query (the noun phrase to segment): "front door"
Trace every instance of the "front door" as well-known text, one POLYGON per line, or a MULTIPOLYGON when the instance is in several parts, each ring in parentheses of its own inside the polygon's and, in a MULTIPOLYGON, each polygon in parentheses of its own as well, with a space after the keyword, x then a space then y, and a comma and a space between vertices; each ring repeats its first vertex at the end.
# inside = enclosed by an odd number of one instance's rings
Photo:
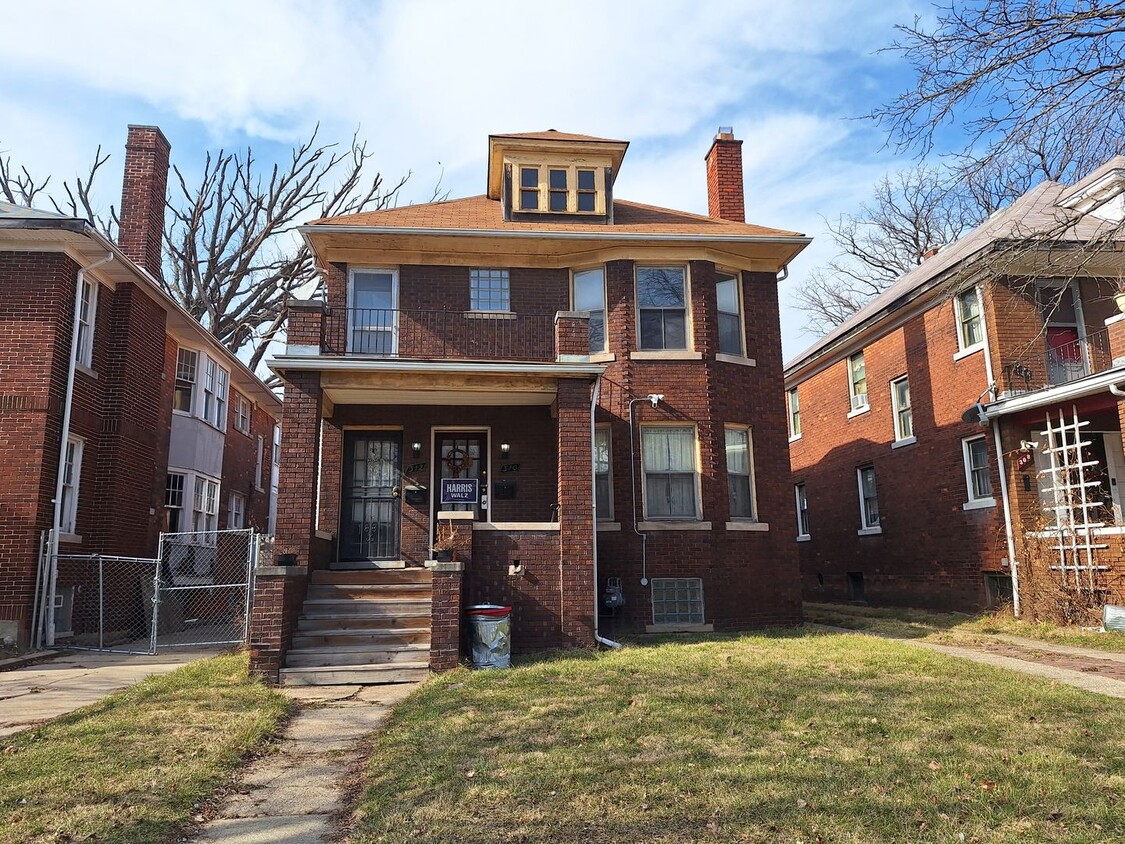
POLYGON ((399 559, 401 448, 401 433, 382 431, 345 431, 341 525, 339 544, 340 561, 374 561, 399 559))
POLYGON ((435 443, 435 453, 437 457, 437 477, 441 479, 448 478, 477 479, 480 496, 478 504, 454 504, 444 505, 440 503, 440 479, 435 492, 433 512, 436 526, 436 514, 442 510, 473 511, 475 520, 488 521, 487 481, 488 465, 487 436, 484 432, 471 433, 437 432, 435 443))

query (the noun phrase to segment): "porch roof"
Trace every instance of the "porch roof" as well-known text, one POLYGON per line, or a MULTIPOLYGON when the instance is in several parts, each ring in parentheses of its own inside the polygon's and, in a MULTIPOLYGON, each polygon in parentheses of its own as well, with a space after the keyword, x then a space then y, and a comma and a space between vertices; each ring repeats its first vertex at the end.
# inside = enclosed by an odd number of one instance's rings
POLYGON ((1016 414, 1053 405, 1062 402, 1083 398, 1103 392, 1110 392, 1112 387, 1125 381, 1125 363, 1096 374, 1047 389, 1010 396, 990 403, 984 406, 985 416, 989 419, 1016 414))

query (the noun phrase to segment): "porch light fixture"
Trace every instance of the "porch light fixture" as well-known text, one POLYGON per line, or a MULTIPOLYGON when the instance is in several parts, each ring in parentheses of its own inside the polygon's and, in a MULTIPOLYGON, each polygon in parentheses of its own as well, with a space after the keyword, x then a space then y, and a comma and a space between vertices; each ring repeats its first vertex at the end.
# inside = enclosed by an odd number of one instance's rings
POLYGON ((422 451, 422 443, 417 441, 416 441, 411 443, 411 449, 414 457, 420 456, 422 451))
POLYGON ((500 445, 500 454, 505 457, 509 455, 511 447, 509 442, 502 442, 500 445))

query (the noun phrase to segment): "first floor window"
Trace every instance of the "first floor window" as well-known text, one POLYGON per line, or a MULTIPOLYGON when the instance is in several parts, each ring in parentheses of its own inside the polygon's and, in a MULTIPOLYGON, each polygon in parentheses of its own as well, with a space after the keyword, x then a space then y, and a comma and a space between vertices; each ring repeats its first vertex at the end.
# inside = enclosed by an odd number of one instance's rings
POLYGON ((60 532, 66 534, 75 534, 77 526, 77 511, 82 459, 84 446, 84 440, 72 436, 68 441, 63 457, 64 461, 62 497, 59 503, 60 511, 60 532))
POLYGON ((173 405, 174 409, 187 413, 192 413, 194 386, 197 378, 198 358, 198 353, 193 350, 182 348, 178 350, 173 405))
POLYGON ((510 278, 508 269, 471 269, 470 274, 470 308, 474 311, 484 311, 507 312, 511 311, 510 302, 510 278))
POLYGON ((852 411, 857 411, 868 407, 867 384, 866 379, 865 358, 862 350, 848 357, 849 385, 852 411))
POLYGON ((987 441, 984 436, 980 436, 963 440, 963 447, 966 477, 969 498, 969 502, 992 499, 992 490, 988 454, 987 441))
POLYGON ((185 474, 169 472, 166 479, 166 489, 165 506, 167 513, 167 532, 172 533, 184 531, 183 518, 185 480, 185 474))
POLYGON ((957 295, 955 299, 958 325, 958 337, 960 350, 965 350, 977 346, 983 342, 983 331, 979 296, 976 288, 972 288, 957 295))
POLYGON ((797 387, 787 391, 787 400, 790 438, 796 438, 801 436, 801 423, 799 397, 797 387))
POLYGON ((728 426, 725 430, 725 440, 730 516, 734 518, 750 519, 754 518, 752 481, 752 462, 749 428, 728 426))
POLYGON ((686 278, 684 267, 637 267, 636 272, 637 302, 639 326, 639 346, 641 350, 687 350, 686 299, 686 278))
POLYGON ((575 271, 573 277, 573 310, 589 312, 589 335, 588 350, 590 354, 606 352, 604 269, 598 268, 575 271))
POLYGON ((875 470, 872 466, 857 469, 861 515, 861 528, 868 529, 880 527, 878 499, 875 470))
POLYGON ((609 427, 597 427, 595 431, 594 446, 595 474, 595 492, 596 516, 598 520, 613 520, 611 481, 611 454, 610 431, 609 427))
POLYGON ((246 496, 240 493, 231 493, 229 505, 228 520, 227 528, 232 529, 243 529, 245 525, 246 501, 246 496))
POLYGON ((738 275, 719 274, 716 285, 719 337, 719 353, 742 356, 743 352, 741 299, 738 287, 738 275))
POLYGON ((698 519, 695 450, 695 432, 692 426, 650 426, 642 428, 641 439, 645 493, 645 510, 647 518, 660 519, 698 519))
POLYGON ((201 476, 196 476, 194 480, 193 513, 193 531, 198 532, 212 532, 217 530, 217 525, 219 486, 218 482, 201 476))
POLYGON ((894 424, 895 440, 904 440, 913 437, 912 413, 908 377, 903 377, 891 382, 891 388, 894 424))
POLYGON ((653 625, 704 624, 704 609, 702 580, 698 578, 652 578, 652 591, 653 625))
POLYGON ((794 486, 797 519, 798 537, 802 538, 810 536, 806 486, 803 482, 794 486))

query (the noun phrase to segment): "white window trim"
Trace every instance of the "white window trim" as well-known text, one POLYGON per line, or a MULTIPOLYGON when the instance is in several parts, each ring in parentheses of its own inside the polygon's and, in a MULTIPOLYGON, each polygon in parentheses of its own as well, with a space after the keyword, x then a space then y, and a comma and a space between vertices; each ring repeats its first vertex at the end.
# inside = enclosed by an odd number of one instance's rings
POLYGON ((600 270, 602 279, 602 304, 603 326, 603 348, 599 351, 586 350, 593 363, 595 358, 609 354, 608 293, 606 282, 606 271, 604 263, 599 265, 580 266, 570 269, 570 303, 572 312, 590 313, 585 311, 579 311, 576 305, 576 297, 575 282, 578 274, 600 270))
MULTIPOLYGON (((858 532, 859 535, 869 535, 882 533, 881 523, 876 525, 868 525, 868 516, 863 486, 863 472, 868 469, 875 469, 872 465, 863 466, 857 467, 856 472, 858 495, 860 511, 860 528, 858 532)), ((876 501, 878 501, 878 482, 876 477, 876 501)))
POLYGON ((390 329, 392 335, 390 355, 398 355, 398 346, 399 272, 398 267, 376 266, 349 266, 347 281, 347 320, 345 349, 347 353, 353 354, 353 341, 356 311, 354 289, 354 278, 356 273, 385 273, 391 276, 392 282, 391 309, 394 313, 394 319, 390 329))
POLYGON ((82 284, 90 290, 89 300, 87 308, 87 318, 83 323, 86 329, 84 338, 80 330, 74 352, 74 362, 79 367, 84 367, 92 373, 92 356, 100 285, 97 281, 83 274, 82 284))
POLYGON ((71 480, 70 484, 64 484, 64 490, 69 488, 70 493, 62 507, 59 523, 60 535, 77 536, 77 520, 83 457, 85 441, 82 437, 68 436, 67 445, 62 455, 64 463, 67 459, 67 454, 73 445, 73 457, 70 470, 71 480))
POLYGON ((811 539, 811 533, 801 533, 801 491, 804 490, 806 507, 805 506, 806 518, 807 521, 807 487, 805 481, 794 485, 795 506, 797 526, 797 541, 807 541, 811 539))
POLYGON ((179 375, 179 360, 181 352, 188 352, 195 355, 195 366, 193 376, 191 394, 188 410, 183 410, 173 406, 172 413, 184 416, 197 416, 197 407, 200 403, 201 383, 200 375, 201 361, 205 356, 198 350, 187 346, 181 346, 177 347, 176 365, 173 374, 173 405, 175 401, 175 392, 176 382, 180 380, 179 375))
POLYGON ((899 447, 914 443, 916 439, 913 428, 913 420, 912 403, 905 408, 899 407, 896 385, 905 381, 909 392, 909 377, 905 375, 890 381, 890 389, 893 427, 894 431, 894 442, 892 447, 899 447), (900 414, 903 409, 911 411, 911 433, 905 437, 901 428, 900 414))
MULTIPOLYGON (((749 517, 743 516, 730 516, 731 522, 743 525, 760 524, 757 497, 757 485, 756 481, 753 438, 753 433, 750 425, 733 423, 725 423, 724 428, 724 462, 726 459, 725 436, 728 429, 746 432, 748 467, 748 480, 749 486, 751 515, 749 517)), ((724 468, 729 476, 729 467, 724 463, 724 468)), ((729 507, 729 486, 728 488, 728 509, 729 507)))
POLYGON ((799 398, 798 387, 794 387, 786 391, 787 426, 788 424, 789 441, 793 442, 801 439, 802 435, 800 416, 800 402, 799 398), (796 414, 798 421, 797 430, 794 432, 793 420, 794 416, 793 399, 797 401, 796 414))
POLYGON ((691 304, 691 294, 692 284, 690 270, 690 265, 677 263, 636 263, 634 267, 633 289, 634 309, 635 350, 630 354, 630 358, 636 360, 649 359, 702 359, 702 352, 695 352, 693 315, 691 304), (639 300, 638 274, 641 269, 660 269, 663 268, 682 268, 684 281, 685 347, 681 349, 641 349, 641 308, 639 300))
POLYGON ((701 490, 701 462, 700 445, 697 426, 693 423, 667 422, 641 423, 638 434, 640 440, 641 462, 640 466, 643 521, 638 526, 638 530, 681 530, 710 529, 710 522, 703 522, 703 506, 701 490), (682 516, 650 517, 647 498, 647 477, 644 466, 644 430, 658 428, 691 428, 694 442, 693 466, 695 502, 695 518, 682 516), (666 525, 666 527, 653 527, 656 525, 666 525))
POLYGON ((987 340, 983 302, 979 285, 975 285, 971 290, 976 296, 981 333, 981 341, 968 346, 965 345, 962 329, 961 297, 970 291, 964 291, 954 296, 954 314, 958 348, 958 352, 954 354, 954 360, 959 360, 982 350, 987 340))
POLYGON ((227 529, 244 529, 246 524, 247 497, 244 493, 236 492, 231 492, 228 501, 227 529), (241 510, 235 507, 235 501, 241 501, 241 510), (239 515, 238 524, 234 524, 234 517, 236 513, 239 515))
POLYGON ((595 521, 599 524, 607 524, 615 521, 615 513, 613 493, 613 456, 612 433, 611 426, 607 423, 595 424, 595 431, 598 432, 604 431, 607 435, 608 457, 608 469, 607 473, 608 481, 608 516, 603 518, 596 516, 595 521))
MULTIPOLYGON (((987 450, 988 443, 985 434, 962 438, 963 469, 966 482, 967 500, 962 506, 963 510, 983 509, 996 506, 994 493, 988 496, 976 497, 973 492, 970 444, 977 441, 983 441, 987 450)), ((991 487, 991 458, 988 463, 989 481, 991 487)))
POLYGON ((251 435, 253 409, 253 403, 239 392, 234 390, 236 400, 234 403, 234 429, 248 436, 251 435), (239 421, 242 416, 242 411, 243 405, 245 408, 245 425, 240 425, 239 421))
POLYGON ((847 356, 845 360, 851 410, 848 415, 848 419, 866 412, 870 409, 870 389, 861 394, 855 391, 856 386, 853 374, 852 359, 858 356, 862 356, 864 360, 865 386, 867 381, 865 353, 862 349, 847 356), (862 396, 863 404, 858 404, 856 400, 862 396))
POLYGON ((737 355, 721 351, 716 344, 716 358, 739 363, 749 360, 746 333, 746 313, 743 292, 743 280, 741 271, 715 266, 716 282, 716 329, 718 325, 718 314, 726 312, 719 311, 717 297, 717 285, 720 280, 718 276, 725 276, 734 281, 738 306, 739 330, 741 353, 737 355))
POLYGON ((254 485, 256 490, 260 492, 265 490, 262 484, 262 476, 264 461, 264 438, 260 433, 257 437, 257 444, 254 485))

